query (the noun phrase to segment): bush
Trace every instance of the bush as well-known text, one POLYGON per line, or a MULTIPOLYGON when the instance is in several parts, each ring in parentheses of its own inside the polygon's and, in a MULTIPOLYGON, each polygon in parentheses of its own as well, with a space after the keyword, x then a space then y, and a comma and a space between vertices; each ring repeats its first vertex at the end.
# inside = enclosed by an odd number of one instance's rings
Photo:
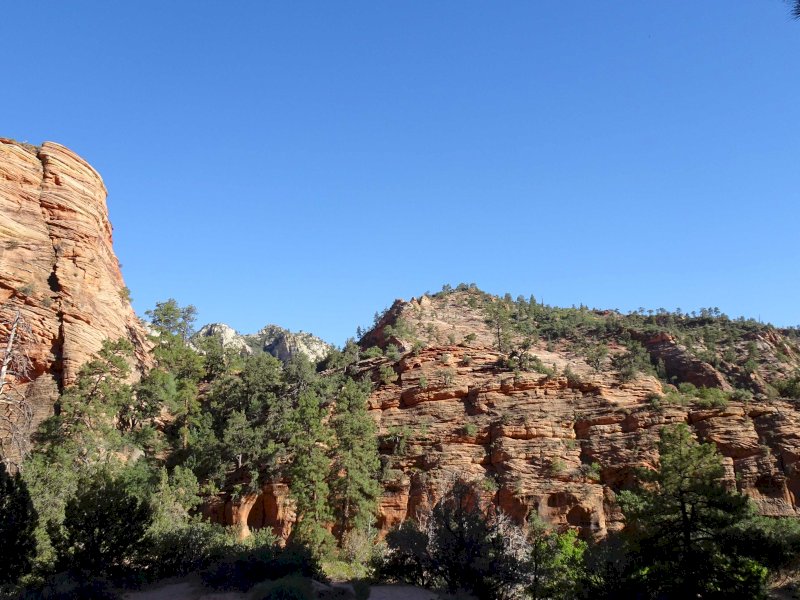
POLYGON ((310 580, 296 575, 289 575, 273 581, 269 581, 258 584, 253 589, 250 595, 251 600, 313 600, 314 597, 312 585, 310 580))
POLYGON ((472 437, 476 435, 478 431, 478 427, 473 423, 467 423, 461 428, 461 432, 468 437, 472 437))
POLYGON ((132 494, 121 479, 116 479, 102 470, 82 486, 74 497, 66 503, 63 530, 50 529, 60 566, 95 574, 121 575, 125 569, 141 558, 145 536, 153 517, 152 508, 132 494))
POLYGON ((781 396, 791 398, 800 398, 800 373, 796 373, 793 377, 787 379, 774 382, 773 384, 781 396))
POLYGON ((581 377, 576 373, 568 366, 564 370, 564 375, 567 380, 570 387, 578 387, 582 385, 583 381, 581 377))
POLYGON ((704 408, 723 408, 727 406, 728 402, 728 394, 717 388, 703 388, 699 388, 696 393, 698 406, 699 405, 704 408))
POLYGON ((467 591, 481 598, 498 598, 501 591, 512 589, 520 583, 519 561, 512 550, 518 531, 501 516, 486 516, 480 504, 481 491, 475 483, 456 481, 431 512, 427 529, 423 530, 413 521, 406 521, 387 535, 388 552, 378 568, 378 575, 391 581, 406 582, 424 587, 443 586, 451 593, 467 591))
POLYGON ((217 561, 201 572, 201 578, 206 586, 220 590, 230 590, 247 591, 257 583, 267 580, 273 580, 294 575, 309 578, 321 578, 322 571, 320 566, 309 549, 296 543, 291 543, 282 549, 275 545, 265 546, 237 552, 217 561))
POLYGON ((389 364, 382 364, 379 369, 379 373, 380 381, 385 384, 390 384, 395 382, 398 378, 397 374, 393 367, 389 364))
POLYGON ((386 357, 393 361, 399 360, 402 356, 400 351, 398 347, 394 344, 389 344, 386 349, 385 354, 386 357))
POLYGON ((377 346, 372 346, 364 351, 362 355, 363 358, 368 359, 377 358, 383 356, 383 352, 381 348, 377 346))
POLYGON ((639 373, 652 374, 654 370, 648 353, 644 346, 634 340, 627 343, 628 352, 613 356, 611 360, 612 368, 617 370, 622 381, 629 381, 635 378, 639 373))
POLYGON ((211 561, 221 558, 235 550, 233 539, 223 526, 200 521, 194 521, 166 531, 152 532, 148 535, 148 550, 144 560, 144 565, 153 578, 159 578, 183 575, 204 569, 211 561))

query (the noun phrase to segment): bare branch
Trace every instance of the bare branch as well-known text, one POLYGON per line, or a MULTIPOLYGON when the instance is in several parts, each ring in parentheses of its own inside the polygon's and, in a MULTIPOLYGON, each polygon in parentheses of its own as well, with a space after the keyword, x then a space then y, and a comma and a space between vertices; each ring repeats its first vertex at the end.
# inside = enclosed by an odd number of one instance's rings
POLYGON ((29 382, 30 360, 27 350, 31 329, 23 317, 19 309, 10 310, 6 307, 0 307, 0 458, 10 472, 16 471, 30 451, 30 437, 33 421, 33 407, 22 391, 21 385, 29 382))

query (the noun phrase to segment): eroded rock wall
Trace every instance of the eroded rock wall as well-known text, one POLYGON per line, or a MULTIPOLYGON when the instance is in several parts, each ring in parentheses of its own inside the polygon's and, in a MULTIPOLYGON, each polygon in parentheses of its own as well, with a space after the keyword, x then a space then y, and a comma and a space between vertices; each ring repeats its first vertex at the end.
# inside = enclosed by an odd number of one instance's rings
POLYGON ((131 307, 112 243, 112 228, 108 218, 105 186, 100 176, 87 162, 65 147, 47 141, 39 148, 0 137, 0 306, 5 316, 19 312, 30 327, 25 348, 31 364, 28 381, 14 383, 23 387, 36 412, 34 425, 50 414, 60 389, 74 381, 81 365, 99 349, 104 339, 128 338, 135 346, 137 367, 144 368, 148 363, 146 333, 131 307))

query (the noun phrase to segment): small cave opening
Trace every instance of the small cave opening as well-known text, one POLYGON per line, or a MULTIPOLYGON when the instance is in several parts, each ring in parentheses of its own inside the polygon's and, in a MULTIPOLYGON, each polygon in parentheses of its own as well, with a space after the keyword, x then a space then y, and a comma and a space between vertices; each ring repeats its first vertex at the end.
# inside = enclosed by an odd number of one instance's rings
POLYGON ((265 519, 264 506, 261 497, 259 496, 247 516, 247 524, 250 529, 259 529, 263 527, 265 519))
POLYGON ((575 506, 569 510, 566 517, 567 521, 570 525, 585 528, 590 528, 592 524, 591 512, 587 509, 581 506, 575 506))

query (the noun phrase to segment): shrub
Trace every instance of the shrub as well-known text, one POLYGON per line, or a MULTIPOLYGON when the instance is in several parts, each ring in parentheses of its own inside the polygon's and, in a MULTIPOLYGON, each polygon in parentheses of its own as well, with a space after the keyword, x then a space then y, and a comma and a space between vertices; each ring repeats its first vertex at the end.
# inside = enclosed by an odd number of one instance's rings
POLYGON ((461 432, 468 437, 472 437, 476 435, 478 431, 478 427, 473 423, 467 423, 461 428, 461 432))
POLYGON ((390 384, 398 380, 398 376, 393 367, 389 364, 383 364, 380 366, 379 373, 380 381, 385 384, 390 384))
POLYGON ((557 457, 553 457, 550 461, 548 465, 548 471, 550 475, 557 475, 563 473, 566 469, 566 465, 564 461, 557 457))
POLYGON ((618 371, 620 378, 624 381, 631 381, 639 372, 650 374, 654 372, 648 352, 643 345, 635 341, 630 341, 627 345, 628 350, 626 353, 613 356, 611 360, 612 367, 618 371))
POLYGON ((599 463, 593 462, 595 463, 581 464, 581 473, 587 480, 595 482, 599 482, 601 479, 601 467, 599 463))
POLYGON ((774 382, 773 385, 781 396, 791 398, 800 398, 800 373, 796 373, 793 377, 787 379, 774 382))
POLYGON ((308 579, 294 575, 283 577, 274 581, 269 581, 261 583, 255 586, 250 594, 251 600, 313 600, 314 596, 311 581, 308 579))
POLYGON ((701 407, 708 408, 723 408, 727 406, 728 402, 728 394, 717 388, 707 388, 699 388, 696 393, 697 402, 701 407))
POLYGON ((105 574, 118 575, 127 567, 141 558, 145 536, 153 517, 152 508, 131 493, 123 480, 114 478, 109 474, 102 471, 80 487, 76 495, 68 501, 65 508, 63 530, 50 529, 59 564, 75 569, 84 570, 92 574, 105 574))
POLYGON ((564 375, 567 379, 568 383, 571 387, 576 387, 581 386, 583 382, 581 378, 577 373, 573 372, 568 365, 564 370, 564 375))
POLYGON ((366 359, 370 359, 379 357, 383 356, 383 352, 381 348, 377 346, 373 346, 363 351, 362 357, 366 359))
POLYGON ((217 561, 201 572, 201 577, 205 585, 214 589, 247 591, 257 583, 266 580, 272 580, 293 575, 311 578, 320 577, 322 573, 321 567, 309 549, 297 543, 290 543, 283 550, 274 544, 236 552, 217 561))
POLYGON ((401 358, 401 354, 399 348, 394 344, 389 344, 386 349, 385 354, 386 357, 393 361, 397 361, 401 358))
POLYGON ((203 569, 213 561, 235 551, 233 539, 223 526, 201 521, 193 521, 174 528, 156 532, 151 532, 148 536, 148 550, 145 558, 144 565, 154 578, 183 575, 203 569))
POLYGON ((513 588, 521 578, 518 559, 512 550, 518 531, 501 516, 485 516, 479 501, 481 493, 476 484, 457 480, 433 509, 425 531, 412 521, 406 521, 387 535, 388 552, 379 567, 379 575, 389 580, 406 582, 425 587, 442 585, 452 594, 463 590, 474 594, 479 598, 497 598, 502 591, 513 588))
POLYGON ((454 376, 454 371, 451 369, 443 369, 438 372, 442 382, 443 387, 448 387, 453 384, 454 376))
POLYGON ((745 389, 737 388, 732 392, 730 396, 732 400, 737 400, 743 402, 747 402, 752 401, 753 397, 753 393, 750 391, 745 389))

